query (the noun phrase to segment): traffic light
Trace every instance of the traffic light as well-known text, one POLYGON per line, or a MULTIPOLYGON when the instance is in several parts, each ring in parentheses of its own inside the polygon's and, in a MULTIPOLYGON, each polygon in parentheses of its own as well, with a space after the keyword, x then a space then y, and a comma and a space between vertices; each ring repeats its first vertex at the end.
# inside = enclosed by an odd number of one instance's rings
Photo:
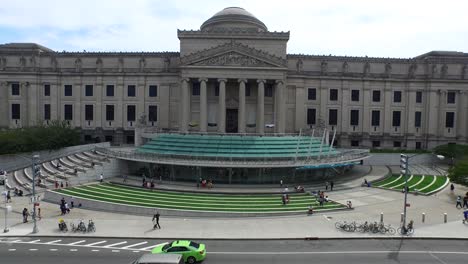
POLYGON ((400 154, 400 167, 401 171, 400 169, 401 174, 406 174, 408 169, 408 156, 404 154, 400 154))
POLYGON ((35 177, 40 177, 41 173, 41 169, 39 165, 38 164, 34 164, 33 169, 33 173, 35 177))

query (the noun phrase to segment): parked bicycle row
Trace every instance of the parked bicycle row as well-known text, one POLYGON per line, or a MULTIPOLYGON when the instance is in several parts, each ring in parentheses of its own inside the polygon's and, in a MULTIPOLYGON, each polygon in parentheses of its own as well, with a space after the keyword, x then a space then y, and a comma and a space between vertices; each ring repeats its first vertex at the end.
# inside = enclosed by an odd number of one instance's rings
MULTIPOLYGON (((89 232, 94 232, 96 231, 96 227, 93 221, 94 220, 89 220, 87 226, 82 218, 77 223, 71 222, 70 223, 70 227, 72 232, 80 232, 84 233, 89 232)), ((64 219, 59 219, 59 224, 58 222, 59 230, 63 232, 68 232, 68 226, 64 219)))
POLYGON ((343 222, 339 221, 335 223, 335 227, 340 230, 348 232, 358 232, 365 233, 367 232, 376 234, 377 233, 394 235, 397 232, 403 235, 410 235, 414 233, 413 223, 412 219, 407 226, 403 226, 396 229, 389 224, 384 224, 384 222, 378 222, 376 221, 372 222, 366 221, 363 223, 358 223, 355 221, 350 222, 344 221, 343 222))

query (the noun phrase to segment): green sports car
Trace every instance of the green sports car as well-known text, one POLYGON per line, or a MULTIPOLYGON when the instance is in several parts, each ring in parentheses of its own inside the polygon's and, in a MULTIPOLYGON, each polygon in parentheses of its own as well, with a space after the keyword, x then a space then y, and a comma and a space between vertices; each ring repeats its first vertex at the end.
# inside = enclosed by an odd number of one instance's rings
POLYGON ((204 244, 199 244, 192 241, 186 240, 178 240, 172 242, 161 244, 154 248, 151 252, 154 254, 182 254, 183 258, 186 263, 192 264, 196 262, 203 261, 206 257, 206 248, 204 244))

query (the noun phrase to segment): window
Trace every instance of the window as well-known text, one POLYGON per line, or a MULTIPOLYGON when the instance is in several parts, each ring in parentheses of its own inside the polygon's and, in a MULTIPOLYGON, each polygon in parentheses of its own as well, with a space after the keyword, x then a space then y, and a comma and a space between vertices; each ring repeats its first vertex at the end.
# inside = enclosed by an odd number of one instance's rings
POLYGON ((354 147, 359 147, 359 140, 351 140, 351 146, 354 147))
POLYGON ((402 147, 401 146, 401 141, 394 141, 393 143, 393 147, 398 148, 402 147))
POLYGON ((158 93, 157 92, 157 85, 150 85, 149 88, 149 97, 157 97, 158 93))
POLYGON ((127 96, 130 97, 135 97, 136 95, 136 86, 134 85, 128 85, 127 88, 127 96))
POLYGON ((64 96, 72 96, 72 85, 65 85, 64 88, 64 96))
POLYGON ((454 114, 456 113, 452 112, 446 112, 446 118, 445 127, 448 128, 453 128, 454 126, 454 114))
POLYGON ((219 91, 220 87, 219 89, 219 84, 216 84, 215 89, 215 96, 219 96, 219 91))
POLYGON ((251 87, 249 83, 246 83, 245 86, 245 96, 250 96, 251 94, 251 87))
POLYGON ((360 91, 358 90, 352 90, 351 93, 351 101, 359 101, 359 97, 360 91))
POLYGON ((105 142, 112 142, 113 140, 113 136, 111 135, 106 135, 105 138, 105 142))
POLYGON ((380 111, 378 110, 373 110, 371 114, 371 125, 374 126, 380 126, 380 111))
POLYGON ((50 120, 51 118, 51 105, 49 104, 45 104, 44 107, 44 120, 50 120))
POLYGON ((381 92, 378 90, 374 90, 372 94, 372 101, 375 102, 379 102, 381 101, 380 96, 381 98, 381 92))
POLYGON ((127 135, 126 138, 126 143, 129 144, 134 144, 134 136, 132 135, 127 135))
POLYGON ((92 121, 93 119, 93 105, 85 105, 85 120, 88 121, 92 121))
POLYGON ((316 123, 316 109, 309 108, 308 110, 307 108, 307 125, 315 125, 316 123))
POLYGON ((114 105, 106 105, 106 121, 113 121, 114 119, 114 105))
POLYGON ((157 122, 157 106, 155 105, 151 105, 153 106, 149 106, 149 110, 148 113, 149 113, 148 117, 150 122, 157 122))
POLYGON ((422 145, 421 142, 416 142, 415 147, 416 150, 418 150, 422 149, 422 145))
POLYGON ((20 119, 20 104, 12 104, 12 109, 11 107, 12 113, 12 119, 20 119))
POLYGON ((416 111, 415 114, 415 127, 420 128, 421 126, 421 122, 422 112, 418 111, 416 111))
POLYGON ((337 101, 338 99, 338 90, 336 89, 330 89, 330 101, 337 101))
POLYGON ((134 105, 128 105, 127 108, 127 121, 135 121, 136 119, 136 106, 134 105))
POLYGON ((358 126, 359 124, 359 110, 351 110, 350 115, 350 125, 353 126, 358 126))
POLYGON ((85 85, 85 96, 93 96, 93 85, 85 85))
POLYGON ((50 96, 50 84, 45 84, 44 87, 44 96, 50 96))
POLYGON ((114 85, 106 85, 106 96, 109 97, 113 97, 114 95, 114 85))
POLYGON ((381 146, 381 142, 379 141, 372 141, 372 147, 375 148, 380 147, 381 146))
POLYGON ((401 91, 394 91, 394 98, 393 102, 396 103, 401 103, 401 98, 402 94, 401 91))
POLYGON ((453 91, 449 92, 447 94, 447 104, 455 104, 456 93, 453 91))
POLYGON ((20 87, 19 83, 12 83, 11 86, 11 95, 15 96, 19 96, 20 94, 20 87))
POLYGON ((199 82, 195 82, 194 84, 193 82, 192 91, 192 95, 195 96, 199 96, 200 94, 200 84, 199 82))
POLYGON ((338 113, 339 112, 335 109, 330 109, 329 112, 329 125, 337 125, 338 113))
POLYGON ((273 86, 270 84, 266 84, 264 92, 264 96, 267 97, 272 97, 273 95, 273 86))
POLYGON ((401 122, 401 111, 393 111, 393 115, 392 124, 393 127, 399 127, 401 122))
POLYGON ((68 105, 64 105, 64 119, 67 120, 73 120, 73 105, 66 104, 68 105))
POLYGON ((316 100, 316 88, 308 88, 308 100, 316 100))
POLYGON ((416 103, 422 103, 422 91, 417 91, 416 94, 416 103))
POLYGON ((91 142, 92 140, 92 136, 90 135, 84 135, 84 138, 85 142, 91 142))

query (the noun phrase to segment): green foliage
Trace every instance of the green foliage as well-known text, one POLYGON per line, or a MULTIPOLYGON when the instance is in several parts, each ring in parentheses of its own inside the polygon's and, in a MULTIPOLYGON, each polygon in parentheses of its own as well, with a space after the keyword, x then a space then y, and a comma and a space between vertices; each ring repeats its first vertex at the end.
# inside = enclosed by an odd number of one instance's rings
POLYGON ((78 131, 72 128, 64 121, 52 121, 51 124, 25 128, 0 131, 0 154, 10 154, 15 153, 36 151, 48 149, 57 149, 80 144, 80 136, 78 131))
POLYGON ((468 145, 450 144, 446 145, 442 145, 435 148, 435 154, 442 155, 446 157, 446 159, 450 159, 453 163, 451 167, 448 172, 449 172, 449 177, 452 182, 462 184, 468 186, 468 145))
POLYGON ((445 144, 447 145, 443 145, 437 146, 434 150, 434 152, 438 155, 442 155, 446 157, 447 158, 462 159, 467 153, 468 155, 468 146, 466 145, 452 144, 445 144))

